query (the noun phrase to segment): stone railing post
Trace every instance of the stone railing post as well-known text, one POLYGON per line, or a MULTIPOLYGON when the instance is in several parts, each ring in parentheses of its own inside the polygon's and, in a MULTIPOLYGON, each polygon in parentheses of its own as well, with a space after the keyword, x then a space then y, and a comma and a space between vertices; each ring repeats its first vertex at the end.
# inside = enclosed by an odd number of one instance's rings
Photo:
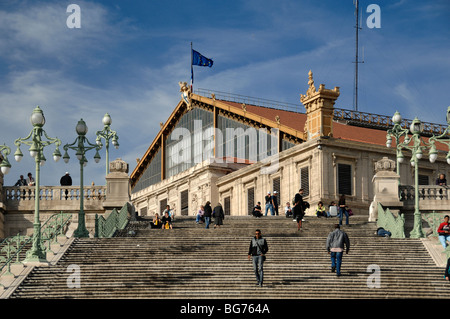
POLYGON ((399 199, 399 182, 400 176, 395 172, 396 166, 396 162, 384 157, 375 163, 375 169, 376 173, 373 178, 374 190, 374 199, 370 206, 369 217, 369 221, 375 222, 378 217, 378 203, 385 207, 389 207, 390 211, 395 214, 398 214, 400 208, 403 207, 403 203, 399 199))
POLYGON ((124 161, 120 159, 115 160, 110 162, 109 167, 110 172, 106 177, 106 199, 103 203, 103 207, 104 207, 106 211, 110 211, 115 208, 119 210, 127 203, 131 201, 131 195, 130 180, 128 174, 128 164, 124 161))

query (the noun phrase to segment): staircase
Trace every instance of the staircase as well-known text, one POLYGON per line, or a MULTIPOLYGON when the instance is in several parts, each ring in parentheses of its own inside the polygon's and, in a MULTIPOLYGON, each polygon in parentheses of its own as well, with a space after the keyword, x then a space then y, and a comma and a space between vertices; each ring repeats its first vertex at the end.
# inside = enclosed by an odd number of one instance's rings
POLYGON ((325 248, 326 237, 338 219, 306 216, 302 231, 298 231, 296 222, 283 216, 270 216, 257 219, 249 216, 227 217, 221 229, 205 229, 203 224, 196 225, 194 217, 176 217, 173 230, 148 229, 149 220, 134 221, 117 237, 106 239, 76 239, 56 266, 36 267, 9 298, 120 298, 207 299, 218 298, 249 299, 268 298, 273 299, 312 298, 316 299, 335 298, 450 298, 450 284, 442 278, 444 270, 436 266, 419 239, 403 239, 383 238, 375 236, 376 224, 367 222, 367 216, 350 216, 350 226, 341 226, 349 235, 351 243, 350 253, 343 256, 342 277, 330 272, 330 260, 325 248), (264 287, 257 287, 251 262, 247 258, 250 240, 258 227, 268 242, 269 250, 264 268, 264 287), (78 265, 80 269, 80 288, 68 288, 67 279, 73 273, 66 271, 70 265, 78 265), (376 283, 372 278, 372 271, 367 268, 371 265, 378 265, 380 270, 380 287, 371 288, 367 285, 376 283))

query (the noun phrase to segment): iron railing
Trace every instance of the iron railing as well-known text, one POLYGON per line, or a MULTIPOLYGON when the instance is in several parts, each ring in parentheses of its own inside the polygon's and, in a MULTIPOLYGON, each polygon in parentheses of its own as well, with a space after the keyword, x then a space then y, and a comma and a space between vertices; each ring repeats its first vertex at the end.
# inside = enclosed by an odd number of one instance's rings
MULTIPOLYGON (((303 107, 301 104, 297 104, 277 101, 267 99, 251 97, 243 95, 229 93, 200 88, 193 91, 197 94, 206 97, 211 97, 214 93, 215 98, 219 100, 241 103, 289 111, 298 113, 302 113, 303 107)), ((392 116, 388 116, 339 108, 334 108, 333 116, 333 120, 339 121, 344 121, 350 125, 367 127, 377 129, 386 130, 393 127, 392 116)), ((447 125, 426 122, 422 122, 423 126, 423 136, 442 135, 447 127, 447 125)), ((406 119, 402 119, 401 128, 409 128, 413 120, 406 119)))
POLYGON ((382 206, 379 202, 377 207, 378 213, 377 226, 386 229, 392 233, 392 238, 405 238, 405 232, 404 234, 405 224, 405 219, 403 214, 399 214, 398 216, 394 216, 388 207, 385 211, 382 206))
POLYGON ((285 102, 281 102, 268 99, 251 97, 243 95, 229 93, 200 88, 193 91, 195 93, 202 96, 211 98, 213 93, 216 99, 226 101, 240 103, 244 103, 250 105, 261 106, 269 108, 279 109, 294 112, 301 113, 305 113, 301 111, 301 105, 292 103, 285 102))
MULTIPOLYGON (((342 120, 347 122, 347 124, 358 126, 362 126, 367 127, 386 130, 394 126, 392 119, 392 117, 384 115, 369 113, 338 108, 334 108, 333 119, 336 120, 342 120)), ((447 125, 438 124, 426 122, 422 122, 423 126, 423 131, 422 135, 427 136, 437 135, 441 135, 447 129, 447 125)), ((409 128, 413 120, 406 119, 402 119, 401 126, 403 128, 409 128)))
MULTIPOLYGON (((10 269, 12 262, 19 264, 23 264, 24 254, 24 250, 31 242, 34 236, 26 236, 18 234, 7 238, 0 243, 0 253, 1 251, 0 260, 0 274, 4 275, 5 274, 11 274, 10 269), (6 267, 6 271, 2 273, 5 267, 6 267)), ((62 213, 52 215, 41 227, 41 243, 42 247, 46 247, 45 252, 51 252, 51 244, 57 242, 57 237, 64 234, 67 229, 67 225, 72 218, 72 214, 60 212, 62 213)))
POLYGON ((128 220, 129 212, 129 205, 127 202, 118 212, 116 208, 112 209, 114 210, 107 216, 109 217, 105 218, 96 214, 95 219, 95 238, 109 238, 113 237, 117 230, 123 230, 127 226, 129 219, 128 220))

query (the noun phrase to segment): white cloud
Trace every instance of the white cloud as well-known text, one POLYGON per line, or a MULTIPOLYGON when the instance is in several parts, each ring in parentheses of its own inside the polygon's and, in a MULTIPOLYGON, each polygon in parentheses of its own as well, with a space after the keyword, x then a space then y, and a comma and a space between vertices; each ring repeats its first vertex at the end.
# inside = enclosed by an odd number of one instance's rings
POLYGON ((20 68, 42 61, 52 61, 54 66, 65 66, 74 62, 95 65, 103 63, 102 54, 114 48, 116 44, 126 38, 130 39, 134 36, 125 20, 114 21, 114 16, 102 6, 93 2, 77 1, 81 9, 81 29, 71 29, 66 26, 67 17, 71 14, 66 12, 67 3, 55 2, 47 3, 26 1, 16 7, 16 11, 0 11, 0 56, 11 64, 11 67, 20 68))

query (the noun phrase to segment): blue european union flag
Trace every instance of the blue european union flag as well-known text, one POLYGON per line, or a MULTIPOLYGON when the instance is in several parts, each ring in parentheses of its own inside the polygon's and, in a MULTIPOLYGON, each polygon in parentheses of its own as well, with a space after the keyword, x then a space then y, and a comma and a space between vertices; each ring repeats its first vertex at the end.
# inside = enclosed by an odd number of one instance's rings
POLYGON ((201 54, 198 52, 194 50, 192 50, 192 65, 195 65, 212 67, 213 63, 213 60, 205 57, 201 54))

